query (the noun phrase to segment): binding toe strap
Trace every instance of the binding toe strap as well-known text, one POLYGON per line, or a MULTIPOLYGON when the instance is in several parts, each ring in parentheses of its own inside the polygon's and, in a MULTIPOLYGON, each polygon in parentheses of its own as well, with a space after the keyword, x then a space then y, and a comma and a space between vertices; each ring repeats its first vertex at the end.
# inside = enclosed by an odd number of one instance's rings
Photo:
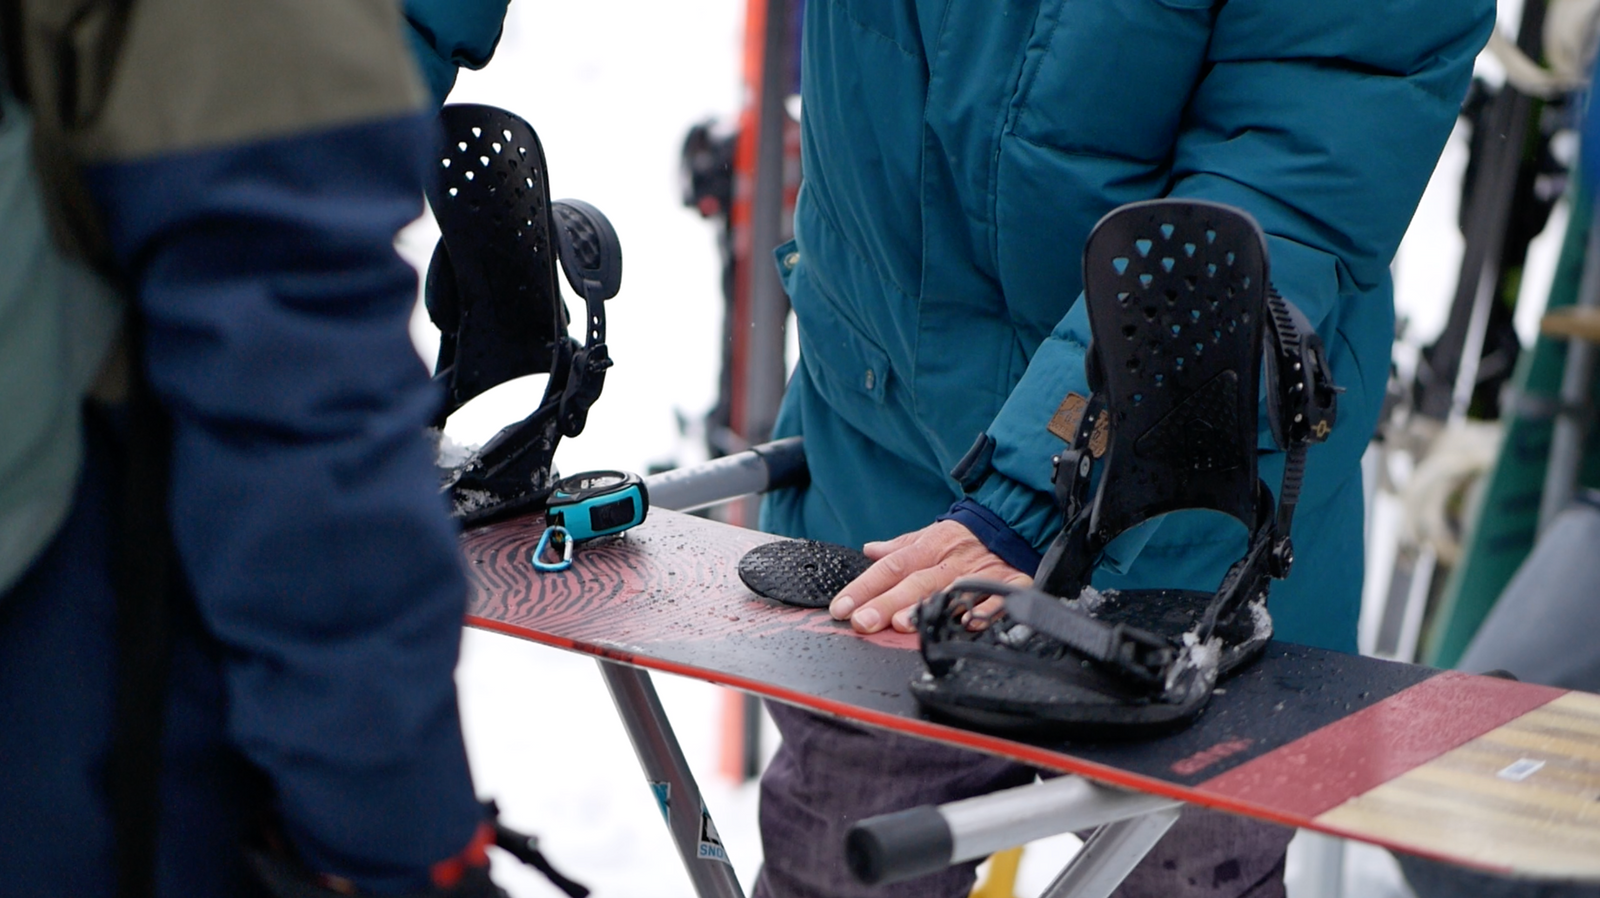
POLYGON ((928 601, 919 611, 918 621, 924 658, 936 674, 946 671, 957 659, 981 654, 995 661, 1060 676, 1080 666, 1062 663, 1059 648, 1092 662, 1121 682, 1123 687, 1134 686, 1146 690, 1163 688, 1169 681, 1172 667, 1181 654, 1179 647, 1163 636, 1120 623, 1107 623, 1038 590, 982 580, 963 579, 928 601), (976 629, 968 627, 976 605, 989 595, 1004 599, 1004 610, 995 616, 978 616, 976 629), (1056 645, 1040 644, 1040 635, 1056 645))

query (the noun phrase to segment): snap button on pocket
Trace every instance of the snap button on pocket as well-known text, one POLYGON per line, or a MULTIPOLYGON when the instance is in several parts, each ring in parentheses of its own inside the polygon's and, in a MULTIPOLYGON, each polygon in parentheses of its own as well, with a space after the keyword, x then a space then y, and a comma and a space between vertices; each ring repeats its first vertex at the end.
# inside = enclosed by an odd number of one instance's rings
POLYGON ((869 393, 874 389, 876 382, 875 372, 871 369, 867 369, 864 378, 864 387, 869 393))

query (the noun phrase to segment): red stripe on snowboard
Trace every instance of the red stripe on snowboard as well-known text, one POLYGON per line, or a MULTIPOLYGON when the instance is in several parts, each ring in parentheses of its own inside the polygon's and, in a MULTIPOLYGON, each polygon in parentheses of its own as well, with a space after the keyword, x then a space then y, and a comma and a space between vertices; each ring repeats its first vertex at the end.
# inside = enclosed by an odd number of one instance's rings
POLYGON ((1310 818, 1315 817, 1565 694, 1564 690, 1447 671, 1196 786, 1199 791, 1310 818))

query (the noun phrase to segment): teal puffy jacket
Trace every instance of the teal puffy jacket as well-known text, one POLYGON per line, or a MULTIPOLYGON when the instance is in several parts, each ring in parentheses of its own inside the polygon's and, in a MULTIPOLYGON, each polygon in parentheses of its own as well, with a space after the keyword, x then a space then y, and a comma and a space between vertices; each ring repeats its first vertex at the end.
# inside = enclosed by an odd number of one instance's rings
MULTIPOLYGON (((1042 551, 1061 524, 1050 493, 1051 457, 1065 446, 1046 426, 1067 392, 1087 393, 1083 354, 1090 334, 1080 297, 1082 244, 1095 221, 1120 204, 1169 195, 1230 203, 1249 211, 1268 232, 1274 283, 1316 324, 1344 393, 1334 437, 1312 450, 1295 530, 1298 564, 1271 600, 1280 638, 1353 650, 1361 580, 1362 497, 1359 464, 1383 399, 1394 327, 1389 265, 1450 130, 1496 12, 1492 0, 810 0, 803 39, 803 188, 796 214, 794 243, 778 249, 779 264, 799 322, 801 358, 778 423, 779 434, 805 434, 813 485, 771 497, 764 518, 768 529, 855 544, 924 527, 963 493, 948 473, 982 431, 997 441, 991 469, 973 497, 1042 551)), ((1097 585, 1214 587, 1245 547, 1246 530, 1208 513, 1180 513, 1131 532, 1113 545, 1097 585)), ((1276 493, 1282 470, 1281 452, 1262 456, 1262 475, 1276 493)), ((1272 449, 1263 418, 1261 447, 1272 449)))

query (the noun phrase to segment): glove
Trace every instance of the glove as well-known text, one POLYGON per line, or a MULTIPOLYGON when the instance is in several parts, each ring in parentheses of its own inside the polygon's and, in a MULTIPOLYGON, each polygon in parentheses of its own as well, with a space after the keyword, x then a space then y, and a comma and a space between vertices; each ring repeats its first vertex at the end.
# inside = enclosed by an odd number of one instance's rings
MULTIPOLYGON (((507 894, 492 882, 489 876, 486 847, 496 839, 496 826, 485 820, 466 848, 458 855, 435 864, 430 871, 433 887, 424 891, 408 893, 396 898, 508 898, 507 894)), ((310 871, 282 853, 251 850, 246 854, 260 881, 274 898, 333 898, 365 894, 352 882, 344 878, 310 871)))
MULTIPOLYGON (((466 848, 456 856, 434 864, 429 873, 435 887, 425 891, 411 893, 397 898, 510 898, 489 878, 486 846, 494 844, 540 872, 557 888, 572 898, 587 898, 588 889, 564 876, 552 867, 539 849, 537 838, 512 830, 498 822, 498 809, 492 801, 484 805, 491 818, 483 822, 466 848)), ((274 898, 329 898, 362 895, 354 883, 340 877, 313 873, 281 853, 251 850, 247 856, 258 877, 274 898)))

